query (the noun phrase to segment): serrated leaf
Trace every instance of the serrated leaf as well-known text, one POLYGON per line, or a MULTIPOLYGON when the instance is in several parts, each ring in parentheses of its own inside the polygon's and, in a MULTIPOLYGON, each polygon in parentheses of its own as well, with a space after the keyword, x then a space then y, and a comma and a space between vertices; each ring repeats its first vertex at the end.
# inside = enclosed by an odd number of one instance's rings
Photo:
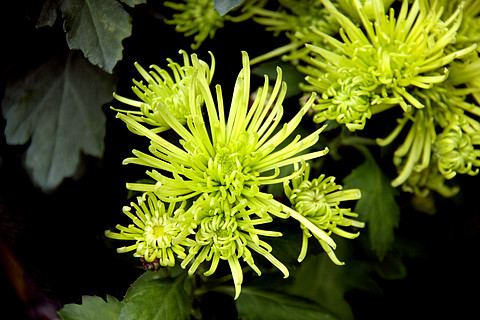
POLYGON ((146 0, 120 0, 121 2, 126 4, 127 5, 131 7, 133 7, 140 4, 145 4, 146 2, 146 0))
POLYGON ((162 278, 157 274, 153 272, 146 272, 133 283, 127 292, 124 301, 125 305, 122 309, 120 315, 119 320, 129 320, 133 319, 140 320, 175 320, 190 319, 191 307, 190 299, 187 293, 184 289, 184 276, 180 276, 176 278, 162 278))
POLYGON ((295 296, 280 293, 269 290, 263 290, 260 288, 250 287, 242 288, 242 292, 236 302, 239 317, 244 320, 268 320, 272 319, 281 320, 301 319, 304 320, 333 320, 335 317, 322 308, 308 300, 295 296))
POLYGON ((226 14, 230 11, 239 6, 243 3, 244 0, 213 0, 214 5, 214 9, 222 16, 226 14))
POLYGON ((270 79, 275 80, 277 76, 277 72, 276 69, 278 65, 282 70, 282 79, 286 82, 287 86, 287 90, 286 97, 287 98, 300 94, 302 92, 298 84, 304 81, 304 75, 295 68, 291 63, 285 62, 280 59, 276 59, 276 60, 264 62, 252 69, 252 73, 262 77, 266 74, 270 79))
POLYGON ((351 172, 343 181, 345 188, 359 188, 362 193, 362 197, 357 203, 355 210, 359 215, 359 219, 366 222, 369 235, 371 249, 375 251, 380 260, 383 258, 390 248, 394 240, 394 229, 398 226, 400 210, 395 198, 397 191, 390 184, 391 181, 382 171, 368 151, 364 151, 366 161, 351 172))
POLYGON ((101 298, 96 296, 82 296, 82 305, 74 304, 67 304, 57 313, 61 316, 62 320, 88 320, 99 319, 100 314, 102 320, 118 320, 122 306, 123 306, 122 302, 119 302, 115 297, 107 295, 107 301, 105 301, 101 298))
POLYGON ((31 71, 23 78, 8 84, 2 104, 3 117, 7 120, 5 131, 7 143, 15 145, 24 144, 31 140, 26 156, 26 164, 33 181, 45 191, 54 190, 64 178, 73 176, 80 161, 81 152, 96 157, 101 157, 104 149, 103 139, 105 134, 105 116, 102 110, 102 105, 111 100, 115 82, 113 78, 90 64, 77 53, 71 53, 66 61, 56 58, 31 71))
POLYGON ((64 27, 67 39, 67 43, 70 49, 80 49, 91 63, 98 66, 108 72, 111 73, 117 62, 122 59, 122 53, 123 49, 122 42, 123 39, 130 36, 132 28, 130 15, 124 10, 119 2, 114 0, 64 0, 61 4, 60 8, 62 12, 64 20, 64 27))

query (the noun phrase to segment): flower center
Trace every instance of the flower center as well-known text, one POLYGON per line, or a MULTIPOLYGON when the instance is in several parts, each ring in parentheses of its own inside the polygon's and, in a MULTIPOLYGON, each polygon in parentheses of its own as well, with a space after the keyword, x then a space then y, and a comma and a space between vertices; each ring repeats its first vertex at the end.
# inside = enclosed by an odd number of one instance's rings
POLYGON ((166 217, 160 217, 155 221, 149 221, 146 223, 145 232, 144 234, 146 243, 151 247, 164 248, 171 246, 171 241, 179 232, 179 230, 175 223, 171 223, 166 217))
POLYGON ((153 236, 157 238, 161 237, 165 235, 164 228, 163 226, 154 226, 152 231, 153 236))
POLYGON ((239 169, 239 167, 236 162, 237 161, 237 157, 229 155, 220 155, 218 160, 221 173, 224 177, 226 177, 230 175, 234 170, 239 169))

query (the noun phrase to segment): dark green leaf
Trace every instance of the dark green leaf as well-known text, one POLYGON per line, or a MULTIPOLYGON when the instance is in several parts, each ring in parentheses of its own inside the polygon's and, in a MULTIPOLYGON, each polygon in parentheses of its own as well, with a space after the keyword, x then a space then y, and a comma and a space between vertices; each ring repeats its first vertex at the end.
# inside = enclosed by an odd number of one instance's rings
POLYGON ((303 91, 300 90, 299 83, 303 82, 305 76, 295 68, 291 63, 282 61, 281 59, 276 59, 276 60, 264 62, 252 69, 252 73, 262 77, 266 74, 270 79, 275 80, 277 76, 276 68, 279 67, 282 69, 282 79, 287 83, 287 89, 286 98, 288 98, 299 94, 303 91))
MULTIPOLYGON (((371 267, 364 263, 357 261, 352 258, 352 254, 348 251, 348 240, 336 238, 337 246, 336 253, 340 260, 345 261, 345 265, 341 266, 335 265, 326 254, 314 255, 308 255, 299 268, 293 275, 294 281, 289 290, 290 293, 309 299, 317 303, 337 317, 342 320, 353 319, 353 314, 350 305, 345 299, 345 293, 352 289, 356 289, 368 292, 378 292, 378 286, 370 277, 371 267)), ((312 240, 310 246, 314 244, 312 240)))
POLYGON ((190 299, 187 293, 184 289, 184 276, 182 275, 176 278, 162 278, 160 274, 153 272, 147 272, 133 283, 127 292, 124 301, 125 305, 120 314, 119 320, 175 320, 190 319, 191 305, 190 299))
POLYGON ((90 320, 99 319, 100 314, 102 320, 118 320, 123 304, 114 297, 110 296, 107 296, 107 303, 102 298, 95 296, 82 296, 82 305, 74 304, 67 304, 58 312, 63 320, 90 320))
POLYGON ((344 179, 344 188, 359 188, 362 193, 362 197, 357 203, 355 210, 359 215, 359 219, 367 223, 367 227, 369 234, 371 249, 375 251, 378 257, 382 259, 390 248, 394 240, 394 229, 398 227, 400 209, 395 200, 396 190, 390 184, 391 181, 382 171, 368 151, 364 151, 366 161, 351 172, 351 174, 344 179))
POLYGON ((33 180, 37 184, 45 191, 50 191, 57 187, 65 177, 71 177, 75 172, 80 160, 81 152, 97 157, 102 157, 104 146, 103 140, 105 133, 105 116, 102 110, 102 105, 111 100, 115 82, 113 78, 90 64, 78 54, 72 53, 66 62, 57 58, 49 61, 35 70, 31 71, 23 78, 7 85, 5 96, 2 102, 4 116, 7 121, 5 132, 7 143, 12 144, 26 144, 31 137, 31 143, 27 151, 26 160, 26 165, 29 170, 33 180))
POLYGON ((215 10, 222 16, 228 13, 228 12, 242 4, 244 0, 213 0, 215 10))
POLYGON ((98 66, 108 72, 111 73, 116 63, 122 59, 122 40, 130 36, 132 27, 130 15, 124 10, 119 2, 114 0, 64 0, 61 4, 60 8, 63 14, 64 22, 64 27, 67 37, 67 42, 70 49, 80 49, 91 63, 98 66))
POLYGON ((60 0, 46 0, 43 7, 37 22, 36 27, 37 28, 39 28, 47 26, 53 26, 56 20, 57 16, 57 12, 56 12, 60 4, 60 0))
POLYGON ((145 4, 146 2, 146 0, 119 0, 122 2, 131 7, 133 7, 140 4, 145 4))
POLYGON ((288 295, 268 290, 262 290, 261 288, 249 287, 244 287, 241 294, 236 302, 238 312, 241 319, 246 320, 268 320, 272 319, 279 320, 290 320, 294 319, 311 320, 336 319, 333 316, 316 304, 297 296, 288 295))

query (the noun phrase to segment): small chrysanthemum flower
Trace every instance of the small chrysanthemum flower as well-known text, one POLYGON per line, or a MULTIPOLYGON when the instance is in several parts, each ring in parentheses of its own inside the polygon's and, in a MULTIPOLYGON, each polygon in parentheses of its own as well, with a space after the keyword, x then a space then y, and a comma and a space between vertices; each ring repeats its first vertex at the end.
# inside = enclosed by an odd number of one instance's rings
POLYGON ((284 34, 291 42, 253 59, 251 63, 253 64, 279 56, 286 60, 290 60, 306 58, 309 50, 304 47, 304 43, 313 43, 319 45, 325 45, 325 41, 321 38, 319 43, 319 39, 310 28, 313 27, 328 34, 334 34, 338 29, 338 24, 334 18, 323 6, 318 0, 310 0, 306 1, 298 0, 279 0, 281 6, 275 11, 269 10, 265 8, 255 7, 251 9, 254 21, 262 25, 266 26, 266 30, 274 32, 274 36, 284 34))
POLYGON ((311 78, 310 83, 322 94, 313 106, 314 114, 313 120, 317 123, 321 123, 327 120, 336 120, 337 123, 345 125, 350 131, 361 130, 364 128, 367 119, 370 119, 372 115, 372 94, 365 86, 365 81, 361 76, 349 75, 350 71, 342 68, 337 70, 332 69, 331 72, 321 75, 318 80, 311 78))
POLYGON ((185 0, 181 2, 174 2, 168 1, 164 2, 165 6, 180 12, 174 14, 172 20, 165 20, 166 23, 174 25, 177 32, 183 33, 187 37, 195 34, 194 41, 191 45, 192 50, 197 50, 205 39, 209 38, 213 38, 217 29, 222 28, 224 25, 225 18, 216 11, 212 0, 185 0))
POLYGON ((204 274, 208 276, 214 273, 221 259, 227 261, 231 270, 235 288, 235 299, 239 296, 243 279, 243 273, 239 258, 244 261, 260 276, 261 272, 254 262, 251 251, 256 252, 266 258, 284 273, 287 278, 289 274, 288 269, 269 252, 273 249, 267 243, 259 239, 259 235, 277 237, 283 235, 278 232, 255 229, 255 226, 272 221, 268 217, 251 219, 258 214, 246 206, 246 200, 234 205, 217 196, 212 198, 206 193, 202 198, 198 199, 192 207, 198 226, 195 236, 196 243, 190 249, 188 254, 181 265, 184 269, 192 260, 193 262, 187 272, 192 275, 203 261, 211 261, 210 267, 204 274))
MULTIPOLYGON (((352 233, 339 228, 351 226, 363 228, 365 223, 350 219, 355 218, 359 215, 350 211, 352 210, 338 207, 342 201, 356 200, 360 199, 361 194, 359 189, 354 189, 342 190, 342 186, 335 183, 335 177, 327 177, 323 174, 316 179, 309 180, 310 167, 308 164, 306 169, 302 174, 295 177, 291 180, 292 188, 288 180, 284 182, 284 190, 294 209, 315 225, 329 234, 333 233, 346 238, 352 239, 357 237, 360 232, 352 233)), ((298 258, 299 262, 303 261, 306 255, 308 246, 308 240, 312 235, 306 226, 302 225, 303 233, 302 249, 298 258)), ((339 261, 335 254, 328 244, 322 239, 317 237, 317 239, 332 261, 339 265, 345 264, 339 261)))
POLYGON ((189 99, 189 90, 194 70, 199 69, 204 72, 209 83, 212 79, 215 67, 215 61, 213 55, 211 55, 212 62, 210 67, 203 61, 196 58, 196 55, 192 55, 191 60, 185 51, 179 50, 183 57, 183 65, 174 62, 170 59, 167 59, 171 73, 155 65, 151 65, 152 71, 147 72, 137 63, 134 65, 147 83, 146 85, 141 81, 132 80, 135 85, 132 88, 133 92, 142 100, 139 101, 120 96, 114 93, 114 97, 119 101, 139 109, 138 111, 126 110, 116 110, 127 114, 139 122, 145 123, 153 127, 152 131, 157 133, 170 129, 167 123, 161 116, 159 110, 162 108, 167 107, 173 116, 180 122, 185 124, 186 120, 190 113, 187 103, 189 99))
MULTIPOLYGON (((440 18, 442 13, 436 2, 432 4, 427 0, 416 0, 410 5, 408 0, 404 0, 397 15, 392 8, 386 13, 383 0, 371 0, 374 21, 368 17, 362 4, 359 0, 352 1, 360 19, 363 29, 358 26, 349 18, 343 14, 328 0, 322 0, 325 6, 337 19, 341 26, 339 33, 341 40, 318 30, 313 30, 321 37, 328 41, 335 50, 330 50, 314 45, 306 45, 317 57, 301 70, 307 74, 306 81, 315 87, 317 82, 325 80, 314 76, 320 71, 311 71, 318 68, 322 73, 330 72, 327 68, 348 69, 344 81, 355 76, 362 78, 361 89, 370 91, 371 113, 375 114, 397 105, 401 106, 404 112, 408 112, 412 106, 418 109, 425 107, 411 92, 416 88, 427 89, 446 80, 448 73, 443 68, 456 59, 473 51, 476 44, 447 54, 444 49, 455 40, 456 33, 461 23, 462 11, 460 7, 444 21, 440 18)), ((327 80, 331 83, 340 81, 341 72, 327 80)), ((323 93, 321 85, 317 91, 323 93)))
POLYGON ((438 160, 438 169, 447 179, 451 179, 458 173, 463 174, 476 175, 479 171, 478 167, 480 166, 480 150, 475 149, 475 145, 480 145, 480 132, 474 132, 470 134, 463 130, 461 121, 460 120, 450 124, 443 132, 438 135, 434 145, 435 154, 438 160))
POLYGON ((132 202, 131 206, 135 209, 135 213, 132 213, 131 207, 125 206, 122 211, 134 222, 126 227, 119 225, 115 226, 120 232, 112 232, 108 230, 105 233, 106 237, 119 240, 135 241, 134 244, 124 247, 118 248, 117 252, 121 253, 133 251, 135 257, 143 258, 147 262, 158 261, 159 266, 169 266, 171 267, 175 265, 175 256, 181 259, 186 257, 184 246, 192 246, 195 242, 187 238, 192 233, 195 226, 193 216, 185 215, 185 202, 178 206, 176 202, 172 202, 168 204, 168 208, 152 193, 147 193, 142 196, 137 198, 137 203, 132 202))
POLYGON ((173 16, 171 20, 164 20, 168 24, 175 25, 175 31, 182 33, 187 37, 194 35, 194 42, 190 45, 193 50, 198 49, 203 42, 208 38, 213 38, 217 30, 224 26, 225 21, 241 22, 250 18, 252 14, 249 11, 249 7, 260 6, 264 4, 265 0, 247 0, 242 4, 241 13, 235 16, 227 15, 220 15, 214 7, 214 0, 184 0, 180 2, 165 1, 163 5, 177 11, 173 16))

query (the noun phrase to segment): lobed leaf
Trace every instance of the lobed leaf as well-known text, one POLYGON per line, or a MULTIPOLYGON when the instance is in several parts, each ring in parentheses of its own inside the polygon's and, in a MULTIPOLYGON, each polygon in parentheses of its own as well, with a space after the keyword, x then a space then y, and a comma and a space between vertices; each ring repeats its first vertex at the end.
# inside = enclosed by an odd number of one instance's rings
POLYGON ((14 145, 25 144, 31 139, 26 156, 26 165, 33 180, 43 191, 50 191, 56 188, 64 178, 73 176, 79 164, 81 153, 97 157, 102 157, 104 148, 103 140, 105 133, 105 116, 102 110, 102 105, 112 99, 112 93, 115 83, 113 78, 90 64, 78 54, 72 52, 66 61, 59 59, 53 59, 31 71, 23 78, 8 84, 2 104, 3 117, 7 120, 5 134, 7 143, 14 145))
POLYGON ((57 313, 61 316, 62 320, 87 320, 98 319, 100 314, 102 320, 118 320, 122 306, 122 302, 119 302, 115 297, 107 295, 107 301, 105 301, 101 298, 97 296, 82 296, 82 305, 74 304, 67 304, 57 313))
POLYGON ((398 227, 400 210, 395 198, 397 190, 390 185, 391 181, 382 171, 368 151, 364 151, 366 161, 351 172, 344 180, 344 188, 359 188, 362 193, 362 197, 357 203, 355 210, 359 215, 359 219, 366 222, 368 230, 371 249, 375 251, 380 260, 384 257, 389 250, 394 240, 394 230, 398 227))
POLYGON ((119 320, 129 320, 133 319, 140 320, 175 320, 190 319, 191 308, 191 301, 184 287, 185 276, 180 276, 176 278, 162 278, 158 273, 152 272, 146 272, 133 283, 127 292, 124 301, 125 305, 121 311, 119 320))
POLYGON ((67 39, 67 43, 70 49, 80 49, 91 63, 98 66, 108 72, 111 73, 117 62, 122 59, 122 50, 123 52, 122 40, 131 35, 132 26, 130 15, 124 10, 119 2, 114 0, 63 0, 60 6, 64 20, 64 27, 67 39))

